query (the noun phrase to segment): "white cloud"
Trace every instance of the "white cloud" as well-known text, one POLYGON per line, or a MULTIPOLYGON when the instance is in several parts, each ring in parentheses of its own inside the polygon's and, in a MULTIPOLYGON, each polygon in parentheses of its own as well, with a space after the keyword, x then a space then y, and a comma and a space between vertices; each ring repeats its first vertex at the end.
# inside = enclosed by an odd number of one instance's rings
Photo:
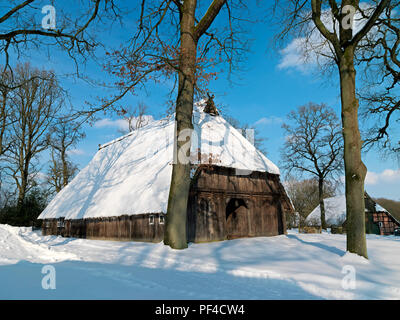
POLYGON ((281 124, 283 121, 283 119, 275 116, 271 116, 269 117, 263 117, 258 120, 254 123, 254 126, 267 125, 277 124, 281 124))
POLYGON ((379 179, 379 175, 377 173, 368 171, 366 177, 365 181, 365 185, 376 185, 379 179))
POLYGON ((128 124, 127 120, 123 119, 112 120, 108 118, 105 118, 95 122, 94 127, 97 128, 107 128, 105 127, 111 128, 115 128, 123 130, 128 130, 128 124))
MULTIPOLYGON (((129 127, 128 120, 124 119, 118 119, 114 120, 107 118, 99 120, 94 124, 95 129, 96 128, 114 128, 125 131, 129 131, 129 127)), ((152 116, 150 115, 144 115, 143 118, 144 124, 146 124, 154 120, 152 116)), ((134 126, 135 120, 134 118, 133 122, 133 126, 134 126)))
POLYGON ((48 177, 49 176, 45 173, 40 171, 39 172, 31 173, 29 176, 30 178, 40 185, 44 185, 45 184, 48 177))
POLYGON ((84 155, 85 153, 85 151, 81 149, 74 149, 67 151, 67 154, 72 155, 84 155))
POLYGON ((368 170, 365 182, 365 184, 370 186, 372 185, 376 185, 384 183, 386 184, 391 183, 399 182, 400 180, 400 169, 398 170, 386 169, 380 173, 376 173, 368 170))

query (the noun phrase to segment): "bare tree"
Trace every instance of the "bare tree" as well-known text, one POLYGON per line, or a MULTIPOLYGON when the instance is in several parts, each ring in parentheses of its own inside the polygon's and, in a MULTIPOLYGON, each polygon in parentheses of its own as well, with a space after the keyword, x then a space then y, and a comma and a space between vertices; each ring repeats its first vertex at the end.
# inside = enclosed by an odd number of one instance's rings
POLYGON ((123 119, 127 122, 128 126, 127 130, 119 130, 120 134, 125 134, 131 132, 140 128, 148 124, 151 118, 151 116, 146 114, 148 112, 148 108, 146 104, 142 102, 139 102, 135 108, 127 107, 129 108, 123 108, 121 112, 123 116, 123 119))
POLYGON ((356 73, 355 62, 364 40, 368 38, 370 32, 376 24, 380 23, 379 19, 384 11, 388 8, 391 0, 374 0, 371 5, 365 6, 361 5, 359 0, 328 1, 318 0, 275 0, 275 11, 283 20, 283 32, 277 37, 283 39, 290 35, 296 34, 304 38, 308 39, 308 43, 312 42, 312 36, 316 34, 322 38, 323 42, 317 53, 323 56, 336 65, 339 72, 342 112, 342 120, 344 143, 345 178, 346 190, 347 234, 347 250, 367 258, 367 252, 365 230, 365 220, 364 183, 367 170, 361 158, 362 143, 360 134, 358 118, 359 103, 356 94, 356 73), (357 32, 353 27, 354 12, 360 13, 363 22, 357 32))
POLYGON ((56 122, 49 131, 51 136, 50 137, 49 144, 51 148, 51 159, 48 177, 48 182, 54 187, 56 192, 58 192, 69 183, 70 179, 77 173, 77 166, 72 163, 68 158, 68 153, 79 141, 85 137, 85 135, 79 126, 77 122, 72 121, 67 117, 63 117, 56 122))
POLYGON ((55 76, 52 72, 32 68, 28 63, 23 65, 18 65, 15 70, 15 77, 19 83, 24 83, 16 89, 11 103, 13 107, 12 121, 13 123, 10 129, 11 146, 6 158, 6 171, 14 180, 18 189, 17 205, 21 207, 28 191, 34 184, 35 177, 38 173, 33 162, 41 152, 48 148, 50 139, 50 127, 54 122, 55 118, 63 103, 63 94, 55 76), (36 75, 40 75, 33 80, 25 81, 36 75))
MULTIPOLYGON (((314 178, 310 179, 301 180, 296 177, 290 174, 285 181, 285 188, 288 194, 296 211, 300 214, 300 219, 304 221, 314 208, 319 205, 320 201, 319 190, 319 180, 314 178)), ((323 198, 335 197, 338 184, 331 180, 327 180, 329 181, 325 181, 323 191, 323 198)))
POLYGON ((11 114, 12 110, 9 104, 10 95, 12 94, 12 81, 11 76, 9 71, 3 71, 0 76, 0 136, 0 158, 8 150, 10 145, 10 141, 8 137, 8 129, 12 123, 11 122, 11 114))
POLYGON ((282 127, 285 131, 286 135, 286 141, 281 151, 281 158, 283 163, 283 167, 289 174, 293 171, 303 174, 307 174, 315 177, 318 182, 318 196, 321 214, 321 227, 326 230, 324 199, 324 189, 325 181, 329 178, 333 178, 343 170, 343 141, 340 122, 334 111, 330 108, 323 104, 317 105, 310 102, 308 105, 299 107, 296 111, 292 111, 288 116, 288 122, 283 124, 282 127))
POLYGON ((50 193, 57 193, 61 191, 61 189, 67 185, 70 179, 74 177, 78 171, 78 167, 71 161, 66 157, 63 159, 60 158, 60 154, 53 149, 51 151, 51 157, 50 164, 48 169, 47 178, 47 182, 50 186, 50 193))
POLYGON ((359 64, 365 66, 364 75, 365 89, 360 91, 360 96, 362 100, 366 105, 364 116, 369 119, 372 115, 380 118, 372 129, 368 130, 368 137, 365 144, 368 147, 373 145, 385 151, 400 153, 400 139, 391 129, 394 123, 400 121, 400 99, 398 93, 400 85, 400 17, 397 11, 399 3, 393 0, 383 14, 378 23, 374 28, 374 35, 373 39, 368 39, 364 45, 365 49, 357 60, 359 64))

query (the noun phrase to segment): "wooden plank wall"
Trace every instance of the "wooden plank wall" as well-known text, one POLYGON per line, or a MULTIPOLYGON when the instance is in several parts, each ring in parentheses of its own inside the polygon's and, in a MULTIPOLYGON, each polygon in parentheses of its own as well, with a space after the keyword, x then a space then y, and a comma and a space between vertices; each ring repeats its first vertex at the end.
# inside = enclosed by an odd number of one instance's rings
MULTIPOLYGON (((264 172, 253 172, 248 175, 237 175, 236 169, 213 166, 202 166, 196 172, 192 182, 188 204, 188 214, 187 229, 188 241, 197 242, 216 241, 241 237, 272 236, 286 233, 285 213, 294 211, 278 176, 264 172), (227 206, 230 201, 238 201, 243 204, 227 215, 227 206)), ((163 240, 164 224, 159 223, 162 213, 152 214, 154 218, 154 224, 149 224, 149 218, 150 214, 74 220, 65 220, 63 228, 58 228, 56 219, 45 220, 43 224, 43 235, 54 234, 70 237, 127 241, 131 240, 140 241, 159 242, 163 240)))
MULTIPOLYGON (((69 237, 108 240, 131 241, 138 241, 159 242, 163 240, 164 230, 164 224, 160 223, 160 216, 164 216, 164 214, 140 214, 140 215, 112 217, 69 220, 65 220, 63 228, 57 228, 57 219, 46 219, 42 225, 42 235, 59 235, 69 237), (154 216, 154 223, 150 225, 149 220, 150 216, 154 216)), ((63 219, 58 220, 63 222, 63 219)))
POLYGON ((188 240, 192 242, 208 242, 241 237, 272 236, 282 234, 286 232, 285 216, 286 212, 294 210, 279 180, 279 176, 260 172, 253 172, 249 175, 238 176, 233 169, 220 167, 205 167, 197 171, 192 184, 188 209, 188 223, 187 228, 188 240), (245 207, 241 207, 241 212, 235 212, 242 217, 235 222, 238 230, 230 235, 228 230, 231 222, 227 218, 227 206, 230 201, 236 199, 245 203, 245 207))

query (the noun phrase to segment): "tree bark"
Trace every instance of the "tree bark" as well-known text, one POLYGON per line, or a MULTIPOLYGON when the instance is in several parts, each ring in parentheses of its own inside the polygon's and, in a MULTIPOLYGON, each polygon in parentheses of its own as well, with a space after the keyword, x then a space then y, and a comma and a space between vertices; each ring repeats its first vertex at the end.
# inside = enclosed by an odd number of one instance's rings
POLYGON ((356 72, 354 66, 354 47, 348 46, 345 51, 339 62, 340 83, 341 87, 342 119, 343 128, 344 146, 345 178, 346 205, 347 219, 347 251, 358 254, 368 259, 367 253, 365 229, 365 213, 364 190, 364 182, 367 170, 361 159, 361 151, 362 143, 358 123, 358 111, 359 105, 356 97, 355 82, 356 72))
POLYGON ((323 190, 324 180, 323 178, 319 178, 319 199, 320 211, 321 225, 322 229, 326 230, 327 229, 325 215, 325 211, 324 200, 323 198, 324 194, 323 190))
POLYGON ((68 165, 66 159, 66 149, 64 145, 62 145, 62 149, 60 154, 62 163, 62 186, 65 187, 68 183, 69 178, 68 165))
POLYGON ((23 164, 24 168, 21 172, 21 181, 19 185, 18 184, 18 188, 17 209, 19 215, 22 215, 24 210, 23 211, 23 207, 26 196, 28 185, 28 178, 29 166, 30 160, 28 160, 23 164))
POLYGON ((175 140, 177 152, 173 166, 170 190, 169 195, 164 243, 175 249, 182 249, 187 248, 186 223, 187 213, 187 207, 190 185, 190 162, 185 163, 179 160, 179 153, 183 145, 190 146, 191 141, 180 141, 178 138, 183 130, 189 129, 193 129, 192 119, 195 78, 195 70, 197 46, 197 41, 194 33, 195 29, 195 20, 196 0, 187 0, 183 2, 182 8, 180 61, 179 64, 179 79, 178 94, 176 102, 176 131, 175 140))
POLYGON ((7 97, 7 90, 4 89, 1 94, 2 96, 0 118, 0 156, 4 153, 5 149, 3 145, 3 139, 5 135, 7 120, 8 120, 6 117, 7 97))

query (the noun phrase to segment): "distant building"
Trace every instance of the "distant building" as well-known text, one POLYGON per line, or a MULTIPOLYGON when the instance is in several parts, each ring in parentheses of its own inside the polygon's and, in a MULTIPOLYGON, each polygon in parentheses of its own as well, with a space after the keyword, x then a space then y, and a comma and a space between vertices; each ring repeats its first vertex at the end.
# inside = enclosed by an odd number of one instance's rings
MULTIPOLYGON (((378 204, 365 192, 364 198, 365 200, 365 214, 366 232, 367 234, 388 235, 393 235, 396 228, 400 227, 400 222, 395 219, 389 212, 378 204)), ((346 226, 346 200, 344 195, 334 197, 325 199, 324 198, 326 222, 328 227, 332 228, 332 231, 345 232, 346 226)), ((311 226, 318 227, 321 225, 320 218, 320 208, 318 205, 308 216, 305 221, 306 225, 311 226)))

